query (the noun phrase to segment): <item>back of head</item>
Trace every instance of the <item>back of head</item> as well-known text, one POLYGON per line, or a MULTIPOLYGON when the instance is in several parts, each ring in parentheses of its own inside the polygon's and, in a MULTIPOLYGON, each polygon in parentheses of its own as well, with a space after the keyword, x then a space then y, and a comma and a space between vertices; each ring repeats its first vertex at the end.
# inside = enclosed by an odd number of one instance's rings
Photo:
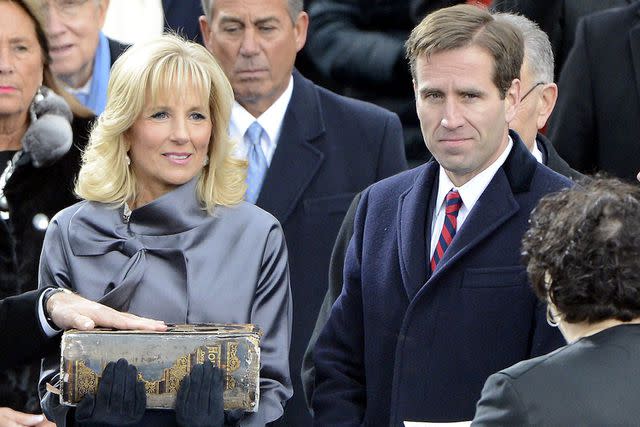
POLYGON ((528 264, 527 268, 535 291, 543 299, 552 301, 567 322, 595 322, 607 319, 628 321, 640 316, 640 188, 614 179, 597 178, 592 181, 543 198, 531 216, 531 228, 525 235, 523 242, 524 257, 528 264))
POLYGON ((169 99, 189 93, 198 93, 205 97, 209 106, 212 128, 208 154, 211 160, 201 177, 199 189, 202 204, 210 210, 215 203, 226 204, 235 203, 241 199, 244 189, 239 189, 229 198, 211 194, 226 186, 215 182, 221 178, 220 170, 228 160, 231 147, 227 132, 233 97, 233 91, 221 68, 213 57, 203 46, 174 35, 165 35, 135 44, 119 57, 112 67, 107 93, 108 99, 105 109, 98 119, 83 157, 83 163, 76 188, 77 193, 85 199, 108 203, 122 203, 136 197, 136 177, 126 162, 127 152, 134 141, 129 140, 129 131, 147 105, 152 105, 160 98, 169 99))
POLYGON ((522 34, 524 43, 524 58, 533 78, 536 82, 549 83, 553 83, 554 63, 554 57, 551 43, 547 34, 533 21, 524 16, 511 13, 495 13, 493 15, 496 21, 508 23, 519 30, 522 34))
POLYGON ((519 77, 524 51, 522 36, 518 30, 508 23, 496 21, 490 13, 480 7, 468 5, 457 5, 451 7, 440 9, 428 15, 414 28, 405 44, 407 58, 410 64, 412 75, 416 79, 415 67, 418 56, 424 55, 428 58, 431 54, 473 46, 479 47, 487 51, 494 60, 494 82, 503 98, 514 80, 519 77))

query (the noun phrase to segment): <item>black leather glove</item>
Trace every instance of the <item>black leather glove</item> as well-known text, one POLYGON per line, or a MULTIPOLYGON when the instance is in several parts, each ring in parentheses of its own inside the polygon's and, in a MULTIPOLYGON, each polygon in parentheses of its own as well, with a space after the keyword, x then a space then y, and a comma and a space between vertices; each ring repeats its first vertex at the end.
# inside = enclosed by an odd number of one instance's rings
POLYGON ((225 411, 224 415, 225 423, 224 422, 225 427, 235 427, 239 426, 239 422, 244 416, 245 412, 241 409, 235 409, 237 410, 225 411))
POLYGON ((119 425, 128 425, 138 423, 143 417, 146 407, 146 396, 143 383, 137 381, 137 368, 133 365, 129 365, 125 359, 120 359, 117 363, 109 362, 104 369, 98 386, 97 395, 86 395, 77 406, 75 415, 76 421, 86 424, 119 425))
POLYGON ((198 364, 193 367, 189 375, 182 380, 176 399, 176 422, 183 427, 223 427, 225 420, 223 405, 223 382, 222 371, 207 360, 204 364, 198 364))

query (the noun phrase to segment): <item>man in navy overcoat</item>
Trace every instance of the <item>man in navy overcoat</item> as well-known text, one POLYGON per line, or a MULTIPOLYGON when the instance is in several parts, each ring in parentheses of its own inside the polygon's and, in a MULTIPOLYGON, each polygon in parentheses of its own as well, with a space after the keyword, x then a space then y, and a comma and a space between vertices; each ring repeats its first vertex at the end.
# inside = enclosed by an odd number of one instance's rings
POLYGON ((520 254, 520 241, 527 227, 529 214, 543 195, 571 185, 570 181, 537 162, 514 132, 507 131, 520 99, 519 73, 523 55, 522 35, 507 23, 495 21, 489 13, 473 6, 461 5, 434 12, 415 28, 406 45, 412 68, 417 110, 426 144, 435 159, 425 165, 374 184, 363 193, 355 218, 354 235, 347 250, 343 290, 315 347, 316 381, 312 402, 315 425, 403 425, 402 421, 455 421, 471 419, 484 382, 491 373, 520 361, 549 351, 563 344, 560 334, 546 324, 544 307, 538 303, 530 288, 520 254), (452 190, 462 205, 454 209, 445 199, 452 190))

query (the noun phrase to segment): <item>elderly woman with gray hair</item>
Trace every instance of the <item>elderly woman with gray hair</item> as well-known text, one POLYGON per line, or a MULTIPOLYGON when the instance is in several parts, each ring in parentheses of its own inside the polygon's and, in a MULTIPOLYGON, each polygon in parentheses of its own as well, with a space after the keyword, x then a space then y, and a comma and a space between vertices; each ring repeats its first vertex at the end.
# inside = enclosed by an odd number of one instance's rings
POLYGON ((504 426, 637 425, 640 418, 638 395, 640 391, 640 187, 615 180, 597 178, 590 182, 543 198, 532 215, 531 227, 522 241, 527 269, 536 293, 548 306, 548 323, 559 328, 569 344, 547 355, 522 362, 489 377, 478 403, 473 426, 504 426))

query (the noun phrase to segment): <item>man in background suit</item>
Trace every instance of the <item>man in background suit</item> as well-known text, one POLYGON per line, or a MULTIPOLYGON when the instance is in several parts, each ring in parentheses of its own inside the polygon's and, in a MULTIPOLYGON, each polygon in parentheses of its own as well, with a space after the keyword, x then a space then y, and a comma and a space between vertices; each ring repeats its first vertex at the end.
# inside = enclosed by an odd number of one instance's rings
POLYGON ((640 1, 627 7, 608 10, 584 18, 578 26, 575 43, 561 74, 558 85, 560 91, 557 106, 550 120, 549 135, 561 156, 573 167, 582 172, 604 171, 621 178, 634 179, 640 154, 640 70, 640 1))
POLYGON ((570 181, 538 163, 515 133, 507 130, 517 111, 520 95, 519 74, 523 56, 523 43, 519 31, 506 23, 496 21, 489 13, 473 6, 455 6, 432 13, 415 28, 406 44, 414 81, 417 110, 426 144, 436 160, 373 185, 363 192, 355 219, 354 235, 347 250, 343 288, 314 350, 316 378, 312 402, 315 425, 402 425, 403 420, 454 421, 471 419, 485 378, 497 368, 549 351, 562 344, 562 337, 545 323, 544 308, 535 299, 520 261, 520 243, 531 210, 543 195, 570 185, 570 181))
MULTIPOLYGON (((505 13, 493 14, 497 20, 507 22, 515 26, 523 33, 524 43, 524 57, 520 75, 522 93, 515 117, 510 124, 510 128, 516 131, 527 147, 538 161, 563 176, 576 180, 584 178, 582 174, 574 170, 560 157, 551 143, 539 130, 543 128, 554 107, 557 97, 557 87, 553 82, 553 55, 548 36, 534 22, 523 16, 505 13)), ((304 356, 302 371, 303 384, 308 404, 314 389, 315 367, 313 363, 313 348, 331 312, 331 308, 342 290, 344 261, 348 244, 353 232, 355 214, 360 197, 360 193, 354 199, 344 219, 332 252, 329 270, 329 287, 323 301, 313 333, 304 356)))
MULTIPOLYGON (((45 288, 0 300, 0 349, 0 369, 19 363, 28 362, 55 350, 60 340, 53 339, 59 335, 61 329, 71 329, 88 330, 97 326, 121 329, 132 329, 158 331, 167 330, 163 322, 141 318, 130 314, 118 312, 112 309, 69 292, 61 291, 57 288, 45 288)), ((0 408, 0 427, 38 424, 44 422, 44 417, 40 415, 25 414, 8 408, 0 408)))
POLYGON ((554 59, 553 53, 548 36, 531 20, 523 16, 505 13, 494 14, 495 20, 504 21, 519 29, 522 33, 524 42, 524 60, 520 71, 521 93, 520 102, 514 119, 509 126, 516 131, 537 160, 563 176, 576 180, 581 179, 585 176, 573 169, 561 158, 548 138, 540 132, 546 125, 547 121, 555 106, 558 95, 558 87, 553 81, 554 59))
POLYGON ((128 46, 106 37, 101 31, 110 0, 96 0, 81 2, 62 2, 50 0, 43 0, 42 5, 46 21, 46 29, 51 60, 51 68, 57 78, 63 82, 66 90, 72 94, 86 107, 98 115, 102 112, 106 104, 107 86, 112 64, 128 46))
POLYGON ((330 255, 340 224, 354 195, 372 183, 405 169, 401 125, 396 115, 371 104, 339 96, 315 85, 293 69, 295 57, 306 41, 308 17, 302 10, 302 0, 204 0, 203 8, 207 14, 199 19, 205 45, 219 61, 233 87, 236 102, 232 111, 230 133, 236 140, 241 141, 239 155, 249 158, 249 175, 247 199, 274 215, 282 225, 287 242, 294 309, 290 364, 295 395, 288 403, 281 422, 285 425, 300 426, 310 425, 311 421, 304 401, 299 373, 304 350, 309 339, 327 284, 327 274, 330 255))

